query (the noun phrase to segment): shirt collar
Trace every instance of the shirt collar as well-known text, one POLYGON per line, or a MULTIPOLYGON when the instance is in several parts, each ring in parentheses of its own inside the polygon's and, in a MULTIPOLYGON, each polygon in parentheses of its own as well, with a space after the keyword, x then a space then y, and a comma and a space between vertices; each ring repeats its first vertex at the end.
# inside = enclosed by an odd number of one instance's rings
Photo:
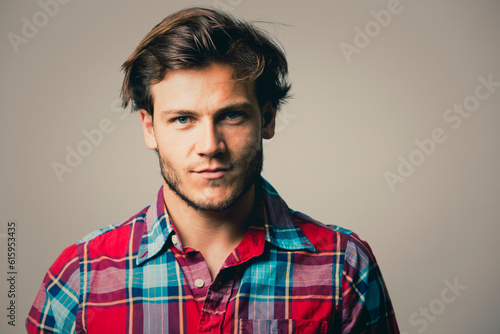
MULTIPOLYGON (((264 226, 265 234, 265 240, 277 247, 287 250, 308 250, 314 252, 315 248, 305 235, 301 229, 293 223, 293 216, 294 211, 289 208, 285 202, 267 180, 261 177, 256 183, 256 208, 253 213, 252 225, 264 226)), ((163 194, 163 187, 161 187, 155 199, 146 212, 145 223, 146 229, 143 234, 137 258, 137 264, 140 265, 157 254, 162 249, 172 233, 175 233, 173 225, 166 212, 163 194)))
POLYGON ((170 235, 174 230, 166 211, 165 208, 163 193, 163 187, 160 187, 157 196, 146 212, 145 223, 145 230, 143 234, 137 258, 137 265, 141 264, 157 254, 162 249, 170 235))
POLYGON ((308 250, 314 252, 315 248, 305 235, 299 226, 295 225, 293 218, 294 211, 289 208, 286 203, 268 181, 261 177, 259 181, 256 183, 256 187, 261 189, 256 193, 262 197, 256 199, 260 202, 257 206, 256 213, 263 222, 265 229, 265 237, 267 241, 277 247, 288 250, 308 250))

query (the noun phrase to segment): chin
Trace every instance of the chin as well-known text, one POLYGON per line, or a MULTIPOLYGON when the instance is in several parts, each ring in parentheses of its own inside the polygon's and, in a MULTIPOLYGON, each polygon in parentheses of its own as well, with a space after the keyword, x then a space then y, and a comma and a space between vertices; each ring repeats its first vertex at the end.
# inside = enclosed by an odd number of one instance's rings
POLYGON ((226 203, 234 201, 234 199, 238 197, 233 192, 221 191, 209 191, 209 193, 204 196, 200 197, 197 201, 196 199, 195 202, 198 203, 203 206, 211 206, 213 207, 224 206, 225 204, 226 203))
POLYGON ((232 207, 243 197, 246 192, 242 189, 238 189, 232 188, 229 189, 225 188, 212 188, 206 190, 205 196, 195 197, 193 201, 187 202, 187 204, 196 209, 201 210, 212 211, 216 211, 220 212, 232 207))

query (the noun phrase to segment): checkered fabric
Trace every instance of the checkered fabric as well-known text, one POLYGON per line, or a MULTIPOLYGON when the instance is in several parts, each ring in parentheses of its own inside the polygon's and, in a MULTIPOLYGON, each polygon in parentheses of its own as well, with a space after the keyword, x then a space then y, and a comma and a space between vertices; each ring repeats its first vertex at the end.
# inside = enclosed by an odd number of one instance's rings
POLYGON ((244 238, 226 260, 217 276, 212 279, 202 254, 191 248, 183 247, 166 212, 162 188, 152 204, 120 225, 113 225, 93 233, 66 249, 49 269, 26 321, 28 333, 292 333, 399 333, 391 302, 379 268, 369 246, 354 233, 341 227, 324 225, 299 212, 291 210, 267 181, 260 179, 256 186, 256 207, 250 218, 250 227, 244 238))

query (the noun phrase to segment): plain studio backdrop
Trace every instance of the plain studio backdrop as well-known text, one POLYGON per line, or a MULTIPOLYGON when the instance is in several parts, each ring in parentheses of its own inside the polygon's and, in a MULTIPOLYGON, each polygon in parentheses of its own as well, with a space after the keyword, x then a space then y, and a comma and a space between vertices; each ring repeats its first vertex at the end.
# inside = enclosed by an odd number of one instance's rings
POLYGON ((128 1, 9 0, 0 4, 1 60, 1 167, 0 236, 1 258, 0 333, 24 333, 24 321, 48 267, 65 248, 93 230, 124 220, 150 203, 162 182, 156 155, 145 147, 138 114, 119 109, 120 67, 146 33, 167 14, 192 5, 218 7, 256 23, 280 41, 288 57, 293 97, 278 116, 276 137, 265 144, 264 176, 272 183, 292 208, 321 221, 351 229, 371 244, 386 281, 401 330, 407 333, 498 333, 499 279, 498 241, 500 229, 500 156, 500 42, 500 1, 310 1, 286 0, 128 1), (15 299, 8 297, 8 222, 16 222, 15 299), (11 299, 15 302, 15 327, 8 325, 11 299))

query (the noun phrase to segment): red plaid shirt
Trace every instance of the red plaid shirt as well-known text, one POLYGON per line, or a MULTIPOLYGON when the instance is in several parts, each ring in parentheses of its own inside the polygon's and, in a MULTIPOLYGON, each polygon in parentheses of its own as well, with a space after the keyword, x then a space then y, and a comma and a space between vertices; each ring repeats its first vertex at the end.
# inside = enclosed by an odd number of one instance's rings
POLYGON ((213 282, 202 254, 191 248, 183 248, 166 213, 162 188, 153 204, 118 226, 113 225, 93 233, 64 251, 48 271, 25 324, 29 333, 82 333, 197 333, 399 333, 391 302, 375 259, 367 243, 359 239, 356 234, 337 226, 327 226, 289 208, 267 181, 263 179, 258 183, 256 206, 251 218, 252 225, 239 245, 226 260, 213 282))

